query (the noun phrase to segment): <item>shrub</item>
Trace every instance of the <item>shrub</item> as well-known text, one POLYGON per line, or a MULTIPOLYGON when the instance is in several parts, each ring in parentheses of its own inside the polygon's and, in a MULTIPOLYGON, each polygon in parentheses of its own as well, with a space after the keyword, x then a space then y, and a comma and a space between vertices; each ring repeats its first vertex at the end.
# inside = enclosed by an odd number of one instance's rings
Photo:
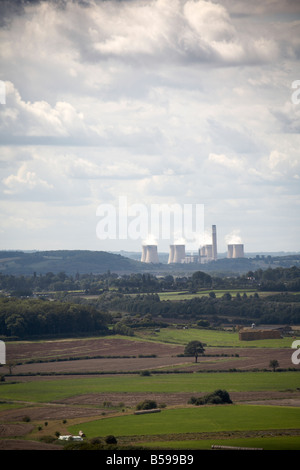
POLYGON ((140 375, 143 376, 151 376, 151 374, 149 370, 144 370, 140 372, 140 375))
POLYGON ((188 404, 196 404, 197 400, 197 398, 193 396, 188 400, 188 404))
POLYGON ((221 397, 216 395, 212 395, 208 397, 206 401, 207 404, 221 404, 223 403, 221 397))
POLYGON ((148 410, 157 408, 157 403, 153 400, 144 400, 144 401, 139 403, 136 408, 138 409, 136 410, 148 410))
POLYGON ((233 402, 230 398, 229 393, 225 390, 217 389, 219 390, 216 390, 210 394, 208 394, 203 397, 191 397, 188 403, 196 405, 196 406, 208 404, 230 404, 233 402))
POLYGON ((106 444, 117 444, 117 440, 114 435, 108 435, 105 439, 106 444))
POLYGON ((95 437, 91 439, 90 442, 92 445, 97 445, 101 444, 101 440, 97 437, 95 437))

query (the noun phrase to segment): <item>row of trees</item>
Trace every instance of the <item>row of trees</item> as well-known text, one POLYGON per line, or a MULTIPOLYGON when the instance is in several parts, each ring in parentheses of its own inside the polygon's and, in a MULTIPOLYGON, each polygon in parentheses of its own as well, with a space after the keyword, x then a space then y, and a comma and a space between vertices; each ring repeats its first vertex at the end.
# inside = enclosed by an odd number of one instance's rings
POLYGON ((108 324, 114 324, 114 331, 123 334, 132 334, 132 328, 139 326, 163 326, 164 319, 180 318, 184 321, 217 323, 219 319, 241 323, 253 322, 268 324, 300 324, 300 294, 275 294, 271 297, 261 298, 256 294, 249 296, 245 294, 238 294, 234 297, 227 293, 221 298, 216 298, 212 289, 209 295, 180 301, 161 301, 157 292, 170 289, 177 290, 185 289, 198 291, 202 288, 210 288, 223 283, 223 287, 228 283, 235 288, 248 282, 261 284, 272 283, 276 286, 280 285, 296 287, 300 280, 300 268, 280 268, 255 271, 236 279, 226 279, 214 278, 200 271, 194 273, 189 277, 175 278, 169 275, 161 278, 148 274, 133 274, 129 276, 119 276, 108 272, 102 275, 76 275, 74 278, 63 273, 24 277, 0 275, 0 288, 9 292, 43 288, 54 289, 59 283, 82 289, 89 292, 93 290, 100 293, 96 301, 89 301, 78 298, 66 296, 63 302, 28 298, 9 297, 0 297, 0 336, 10 337, 15 336, 22 338, 45 335, 66 335, 91 333, 109 334, 108 324), (147 292, 135 296, 125 295, 124 288, 126 292, 147 292), (120 317, 115 317, 115 313, 120 311, 120 317), (109 312, 114 312, 112 316, 109 312))
POLYGON ((284 291, 300 291, 300 268, 295 266, 290 268, 279 267, 274 269, 269 268, 265 270, 250 271, 245 275, 229 278, 216 275, 212 276, 202 271, 197 271, 189 276, 176 276, 171 275, 161 276, 155 276, 149 273, 134 273, 120 276, 109 271, 104 274, 78 274, 74 276, 61 272, 55 274, 51 272, 41 276, 35 273, 31 276, 17 276, 0 274, 0 289, 21 296, 30 295, 34 292, 49 291, 59 291, 63 292, 81 290, 91 294, 98 294, 111 288, 123 293, 143 293, 160 292, 168 290, 186 290, 193 292, 203 288, 215 289, 226 288, 248 288, 249 284, 254 285, 261 290, 284 291))
POLYGON ((89 305, 74 304, 69 302, 48 301, 28 299, 28 300, 12 298, 0 298, 0 336, 7 337, 14 337, 23 338, 37 336, 56 336, 93 333, 102 334, 109 334, 108 323, 112 321, 109 314, 100 312, 99 310, 89 305))
POLYGON ((293 266, 289 268, 278 267, 274 269, 269 268, 265 270, 259 269, 255 271, 251 271, 247 273, 246 277, 253 279, 259 290, 272 291, 279 291, 283 292, 287 291, 300 292, 300 267, 293 266))
POLYGON ((80 274, 78 273, 74 276, 61 272, 55 274, 51 272, 44 275, 37 275, 34 272, 32 276, 17 276, 0 274, 0 289, 21 296, 30 296, 33 292, 50 291, 70 291, 83 290, 88 293, 93 294, 98 294, 110 288, 114 288, 120 292, 155 292, 167 290, 176 290, 184 288, 190 290, 204 287, 209 288, 213 285, 211 276, 200 271, 193 274, 189 277, 174 277, 170 274, 163 277, 157 277, 149 273, 133 273, 129 275, 125 274, 121 276, 108 272, 104 274, 80 274))
POLYGON ((97 305, 110 311, 117 311, 126 312, 131 316, 140 315, 143 317, 148 314, 155 318, 159 317, 164 318, 178 318, 195 321, 205 318, 224 317, 231 318, 235 318, 236 322, 243 323, 253 321, 268 324, 300 324, 300 302, 274 301, 269 301, 261 298, 257 295, 249 297, 245 294, 234 297, 226 294, 221 298, 216 298, 213 296, 208 296, 196 297, 189 300, 175 301, 161 301, 158 294, 147 294, 134 296, 128 296, 111 292, 108 296, 104 295, 99 298, 97 305))

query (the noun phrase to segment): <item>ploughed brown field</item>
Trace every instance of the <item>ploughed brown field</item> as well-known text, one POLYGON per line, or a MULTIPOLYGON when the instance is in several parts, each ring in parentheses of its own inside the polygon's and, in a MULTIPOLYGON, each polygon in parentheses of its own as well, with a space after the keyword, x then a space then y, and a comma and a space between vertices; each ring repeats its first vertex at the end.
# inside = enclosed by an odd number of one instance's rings
MULTIPOLYGON (((277 359, 281 368, 291 368, 291 350, 287 348, 278 349, 264 348, 206 348, 205 356, 198 357, 197 364, 192 357, 177 357, 184 353, 184 347, 179 345, 163 344, 106 337, 98 339, 87 339, 69 340, 28 343, 7 343, 7 363, 23 363, 12 367, 13 374, 81 373, 96 372, 103 373, 114 372, 131 372, 152 369, 163 369, 174 368, 187 371, 198 370, 227 370, 235 368, 243 370, 264 369, 269 368, 270 359, 277 359), (44 362, 26 363, 30 361, 40 361, 44 362), (157 357, 142 357, 154 355, 157 357)), ((8 367, 3 366, 2 371, 8 374, 8 367)))
MULTIPOLYGON (((39 342, 6 343, 7 363, 23 363, 12 367, 12 375, 6 375, 5 382, 16 381, 55 380, 59 382, 60 378, 83 377, 92 374, 135 372, 146 370, 175 370, 185 371, 238 369, 239 370, 270 369, 269 364, 271 359, 277 359, 281 368, 291 368, 291 349, 245 348, 205 348, 207 356, 199 357, 197 364, 192 357, 177 357, 183 353, 184 347, 179 345, 162 344, 119 338, 104 337, 96 339, 79 339, 39 342), (43 362, 26 363, 30 360, 43 362), (39 373, 43 375, 25 375, 39 373), (156 357, 140 357, 154 355, 156 357), (104 356, 99 358, 94 356, 104 356)), ((159 404, 166 403, 166 395, 154 393, 111 393, 85 394, 46 404, 28 403, 20 404, 20 408, 0 411, 0 449, 34 449, 53 448, 53 446, 28 440, 30 435, 37 423, 47 421, 50 425, 39 434, 50 434, 51 424, 59 421, 61 426, 62 421, 94 419, 117 411, 113 406, 134 407, 142 400, 152 398, 159 404), (25 414, 31 419, 29 423, 22 422, 25 414), (104 406, 104 402, 110 402, 110 407, 104 406)), ((291 406, 300 406, 300 390, 276 392, 237 392, 229 394, 234 402, 279 404, 291 406)), ((175 393, 167 395, 167 406, 186 406, 191 393, 175 393)), ((3 366, 0 372, 9 374, 9 366, 3 366)), ((55 432, 55 427, 51 430, 55 432)))

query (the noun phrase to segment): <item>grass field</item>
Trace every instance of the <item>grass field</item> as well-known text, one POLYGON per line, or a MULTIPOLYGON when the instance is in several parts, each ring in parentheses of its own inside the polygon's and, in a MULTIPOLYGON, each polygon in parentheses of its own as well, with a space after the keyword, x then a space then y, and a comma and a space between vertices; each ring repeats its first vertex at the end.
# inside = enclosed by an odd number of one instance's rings
MULTIPOLYGON (((87 437, 114 435, 120 438, 120 445, 140 445, 154 449, 210 449, 213 444, 272 449, 300 449, 299 425, 300 421, 300 407, 296 406, 300 399, 300 372, 290 370, 291 338, 245 342, 239 341, 237 332, 218 330, 162 328, 156 332, 152 329, 135 331, 135 336, 126 338, 118 336, 63 341, 11 343, 9 348, 19 347, 14 353, 16 358, 27 359, 31 358, 66 357, 80 355, 120 355, 121 359, 107 359, 119 361, 117 366, 121 368, 122 354, 135 354, 133 361, 145 361, 137 356, 159 351, 162 356, 174 355, 181 365, 182 357, 177 355, 188 342, 196 339, 206 344, 208 355, 211 347, 217 349, 216 357, 203 358, 203 363, 198 363, 194 373, 188 373, 181 369, 181 373, 172 373, 171 365, 167 366, 169 373, 153 373, 149 376, 130 373, 129 366, 117 374, 87 375, 88 369, 80 367, 81 360, 66 362, 75 366, 69 376, 58 374, 60 362, 52 363, 58 367, 46 378, 38 377, 44 363, 29 365, 40 367, 33 377, 7 376, 5 382, 0 382, 0 412, 2 431, 6 425, 8 436, 13 425, 20 429, 24 415, 30 415, 30 425, 36 427, 32 432, 27 428, 24 440, 39 439, 42 435, 71 432, 77 434, 79 429, 83 429, 87 437), (196 407, 188 404, 188 398, 212 391, 222 389, 234 394, 234 405, 196 407), (166 403, 167 407, 159 413, 144 415, 134 415, 136 404, 151 394, 156 395, 157 404, 166 403), (274 357, 286 371, 278 372, 266 371, 269 360, 264 362, 265 357, 274 357), (232 366, 242 370, 245 359, 261 365, 246 372, 233 372, 232 366), (218 372, 204 372, 206 363, 212 368, 216 360, 218 372), (220 372, 223 360, 233 361, 225 369, 231 372, 220 372), (112 405, 110 409, 103 407, 104 400, 111 400, 112 405), (281 398, 282 406, 276 406, 281 398), (44 421, 49 422, 45 428, 44 421), (221 355, 223 351, 229 355, 221 355), (76 376, 71 374, 82 373, 76 376)), ((104 370, 103 363, 99 362, 97 373, 104 370)), ((147 367, 137 365, 136 372, 147 367)), ((2 433, 0 443, 4 439, 2 433)))
POLYGON ((264 437, 252 438, 222 439, 217 438, 213 439, 189 440, 153 441, 141 442, 140 444, 145 448, 150 447, 148 448, 175 450, 210 450, 214 445, 253 448, 272 451, 277 450, 300 450, 300 436, 282 436, 264 437))
POLYGON ((256 347, 279 348, 291 348, 292 339, 288 337, 285 337, 281 339, 274 339, 251 341, 240 341, 238 332, 232 331, 213 330, 203 329, 187 329, 163 328, 158 332, 150 331, 144 332, 141 330, 136 332, 136 335, 146 340, 150 340, 158 342, 185 345, 189 342, 194 340, 198 340, 204 343, 209 347, 243 347, 252 348, 256 347))
MULTIPOLYGON (((214 292, 216 297, 216 298, 220 298, 226 293, 230 293, 232 297, 235 297, 238 292, 241 296, 245 293, 248 297, 252 295, 257 291, 254 289, 220 289, 214 290, 209 289, 207 290, 202 290, 195 293, 190 293, 186 291, 177 291, 163 292, 159 293, 160 300, 189 300, 195 298, 204 296, 208 296, 210 292, 214 292)), ((259 297, 265 297, 269 295, 274 294, 273 292, 258 292, 259 297)))
POLYGON ((30 401, 39 403, 57 401, 74 396, 89 393, 118 392, 122 391, 128 393, 142 392, 173 393, 188 392, 192 394, 204 392, 211 392, 217 389, 225 389, 229 392, 244 391, 284 390, 300 388, 300 372, 277 372, 279 373, 267 372, 217 373, 169 374, 154 374, 148 378, 137 375, 127 375, 105 376, 92 378, 62 379, 51 381, 37 381, 11 384, 5 383, 0 385, 0 400, 30 401))
POLYGON ((84 431, 87 437, 105 436, 112 434, 118 436, 133 436, 196 433, 218 432, 231 431, 252 431, 276 429, 297 429, 300 421, 300 408, 295 408, 279 406, 237 405, 229 405, 225 406, 215 406, 195 407, 179 409, 165 410, 160 413, 137 415, 128 415, 102 419, 70 427, 69 431, 74 434, 78 434, 79 430, 84 426, 84 431))

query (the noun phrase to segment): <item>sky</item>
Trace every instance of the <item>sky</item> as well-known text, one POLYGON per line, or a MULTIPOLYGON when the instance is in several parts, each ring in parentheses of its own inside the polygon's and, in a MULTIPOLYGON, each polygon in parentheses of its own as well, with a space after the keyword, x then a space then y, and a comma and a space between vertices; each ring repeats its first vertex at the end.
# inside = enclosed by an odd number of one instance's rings
MULTIPOLYGON (((141 229, 140 207, 150 215, 154 206, 203 207, 202 229, 209 232, 212 224, 217 226, 218 250, 223 253, 233 238, 244 244, 245 252, 300 251, 300 66, 300 1, 294 0, 255 0, 250 2, 234 0, 147 0, 7 1, 0 2, 0 250, 41 250, 74 249, 116 251, 140 251, 145 237, 141 229), (119 223, 124 216, 134 230, 120 238, 119 223), (126 201, 128 214, 119 212, 120 201, 126 201)), ((156 237, 159 251, 166 251, 176 236, 172 232, 169 237, 156 237)), ((187 239, 187 249, 197 249, 200 236, 187 239)), ((153 228, 148 226, 149 237, 153 228)))

